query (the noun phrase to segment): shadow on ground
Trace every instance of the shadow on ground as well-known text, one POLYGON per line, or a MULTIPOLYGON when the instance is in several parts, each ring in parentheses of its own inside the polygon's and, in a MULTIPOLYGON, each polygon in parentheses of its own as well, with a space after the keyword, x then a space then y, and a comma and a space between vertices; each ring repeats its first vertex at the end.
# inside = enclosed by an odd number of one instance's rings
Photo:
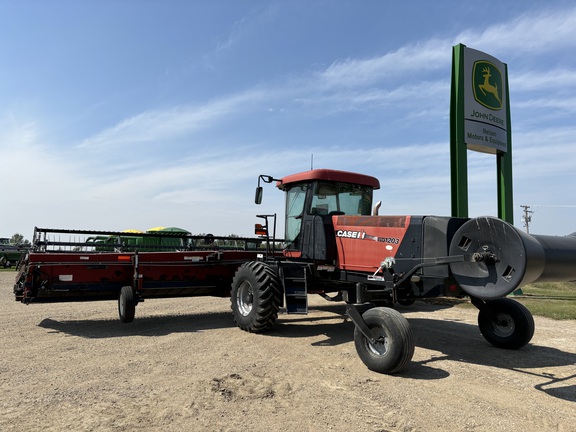
MULTIPOLYGON (((408 378, 426 380, 442 379, 450 376, 449 372, 435 366, 435 362, 447 360, 487 366, 531 374, 544 380, 534 388, 551 396, 576 402, 576 385, 570 383, 576 375, 558 378, 548 373, 536 373, 529 371, 558 366, 576 365, 576 354, 545 346, 530 344, 519 350, 504 350, 493 347, 481 335, 477 326, 464 322, 445 319, 412 317, 407 316, 414 335, 416 349, 422 348, 441 353, 422 361, 412 363, 398 375, 408 378)), ((138 318, 132 324, 123 324, 116 320, 62 320, 44 319, 38 326, 52 331, 85 338, 109 338, 135 336, 161 336, 170 334, 229 328, 236 327, 230 312, 216 312, 196 314, 155 316, 138 318)), ((354 324, 345 316, 345 305, 335 303, 312 308, 309 315, 290 315, 280 314, 275 327, 265 335, 278 338, 316 338, 320 335, 324 336, 323 340, 312 342, 313 346, 334 346, 353 342, 354 324)), ((402 309, 403 312, 432 312, 452 305, 442 305, 417 304, 408 309, 402 309)))

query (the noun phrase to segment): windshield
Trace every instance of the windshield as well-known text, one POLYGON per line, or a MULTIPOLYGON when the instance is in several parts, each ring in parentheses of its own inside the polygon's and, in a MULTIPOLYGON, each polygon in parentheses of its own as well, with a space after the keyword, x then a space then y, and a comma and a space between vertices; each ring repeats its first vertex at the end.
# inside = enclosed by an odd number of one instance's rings
POLYGON ((372 188, 366 186, 362 186, 345 183, 319 182, 312 199, 311 208, 311 214, 325 215, 332 214, 361 215, 371 215, 372 188))
POLYGON ((300 250, 300 239, 299 235, 301 231, 302 219, 305 214, 324 216, 343 214, 350 215, 371 215, 372 188, 368 186, 362 186, 337 182, 319 182, 310 184, 297 184, 286 190, 286 211, 285 232, 286 248, 290 250, 300 250), (306 199, 306 192, 314 185, 313 194, 307 208, 306 199))

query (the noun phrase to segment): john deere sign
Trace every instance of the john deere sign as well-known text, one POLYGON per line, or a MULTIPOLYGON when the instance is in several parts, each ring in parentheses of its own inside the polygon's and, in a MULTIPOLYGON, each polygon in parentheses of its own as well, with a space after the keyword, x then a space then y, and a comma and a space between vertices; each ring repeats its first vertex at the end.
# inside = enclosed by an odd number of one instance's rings
POLYGON ((507 131, 508 124, 506 113, 506 69, 505 65, 496 59, 486 54, 476 50, 464 47, 464 95, 465 143, 469 149, 488 153, 507 152, 508 148, 507 131))
POLYGON ((467 154, 467 149, 496 155, 497 167, 498 217, 513 224, 512 175, 512 157, 509 101, 507 75, 507 65, 487 54, 459 44, 453 47, 452 81, 451 89, 450 122, 452 202, 452 216, 468 217, 467 154))

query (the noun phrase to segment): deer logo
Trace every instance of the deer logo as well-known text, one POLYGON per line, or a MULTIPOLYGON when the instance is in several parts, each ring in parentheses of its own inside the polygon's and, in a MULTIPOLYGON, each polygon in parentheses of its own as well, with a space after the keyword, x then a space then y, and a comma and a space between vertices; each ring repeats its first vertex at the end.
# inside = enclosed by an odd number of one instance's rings
POLYGON ((502 75, 495 65, 487 61, 478 61, 474 63, 473 72, 473 81, 474 97, 477 102, 492 110, 500 110, 502 107, 502 75))

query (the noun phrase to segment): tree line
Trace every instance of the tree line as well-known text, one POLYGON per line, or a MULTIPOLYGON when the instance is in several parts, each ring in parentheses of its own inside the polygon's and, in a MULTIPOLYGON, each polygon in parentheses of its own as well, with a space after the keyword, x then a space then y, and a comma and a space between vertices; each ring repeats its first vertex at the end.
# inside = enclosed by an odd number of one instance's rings
POLYGON ((23 235, 19 233, 14 233, 10 239, 4 239, 3 237, 2 241, 3 243, 7 243, 11 245, 24 246, 26 247, 31 245, 30 241, 26 239, 25 239, 23 235))

